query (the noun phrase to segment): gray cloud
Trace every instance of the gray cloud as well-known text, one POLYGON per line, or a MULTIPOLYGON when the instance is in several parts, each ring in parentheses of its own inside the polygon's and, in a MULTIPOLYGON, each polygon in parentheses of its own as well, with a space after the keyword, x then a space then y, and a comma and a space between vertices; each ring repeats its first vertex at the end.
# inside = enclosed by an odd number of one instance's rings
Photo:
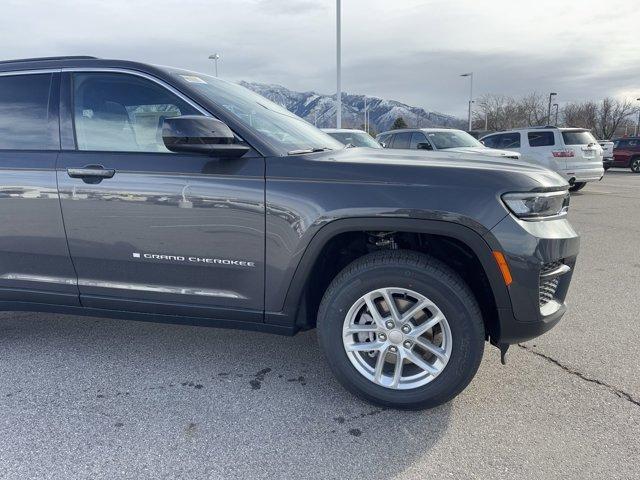
MULTIPOLYGON (((472 0, 405 0, 396 3, 385 0, 349 0, 343 2, 343 87, 346 91, 381 96, 461 116, 465 114, 469 82, 458 74, 471 70, 475 75, 475 92, 520 95, 533 91, 558 91, 560 101, 640 94, 640 37, 629 34, 640 25, 640 11, 625 0, 586 0, 558 5, 556 0, 538 0, 534 11, 527 4, 505 0, 479 2, 472 0), (546 15, 550 8, 558 14, 546 15)), ((92 54, 108 58, 124 58, 211 72, 214 65, 206 58, 213 52, 221 53, 220 73, 224 78, 281 84, 295 90, 335 91, 335 0, 110 0, 68 0, 62 4, 49 0, 4 0, 0 26, 0 42, 4 58, 12 58, 69 54, 92 54)))

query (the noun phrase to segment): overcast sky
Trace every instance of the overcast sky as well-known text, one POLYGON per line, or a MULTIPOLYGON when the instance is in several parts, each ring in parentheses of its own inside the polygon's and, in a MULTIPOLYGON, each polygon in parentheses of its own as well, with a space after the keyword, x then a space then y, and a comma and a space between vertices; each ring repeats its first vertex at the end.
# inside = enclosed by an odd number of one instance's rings
MULTIPOLYGON (((636 0, 343 0, 343 90, 378 96, 464 117, 468 95, 468 81, 458 74, 473 70, 475 94, 496 93, 519 96, 534 90, 544 93, 558 91, 560 102, 601 98, 608 95, 635 98, 640 96, 640 10, 636 0)), ((295 90, 315 90, 324 93, 335 93, 335 0, 29 0, 3 0, 0 21, 0 57, 9 58, 58 55, 89 54, 105 58, 123 58, 212 72, 214 66, 207 58, 210 53, 220 52, 219 75, 228 79, 280 84, 295 90)))

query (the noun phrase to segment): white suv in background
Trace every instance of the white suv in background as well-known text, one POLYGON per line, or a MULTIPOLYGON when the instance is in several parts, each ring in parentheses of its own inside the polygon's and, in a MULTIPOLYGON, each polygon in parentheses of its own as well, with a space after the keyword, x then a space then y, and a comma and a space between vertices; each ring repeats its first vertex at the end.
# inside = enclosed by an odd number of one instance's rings
POLYGON ((481 141, 485 146, 502 150, 513 150, 521 153, 521 160, 545 167, 555 171, 564 177, 572 185, 571 190, 576 191, 584 187, 587 182, 600 180, 604 176, 603 159, 603 150, 589 130, 578 128, 561 128, 549 126, 550 127, 532 127, 524 129, 517 129, 496 133, 482 137, 481 141))

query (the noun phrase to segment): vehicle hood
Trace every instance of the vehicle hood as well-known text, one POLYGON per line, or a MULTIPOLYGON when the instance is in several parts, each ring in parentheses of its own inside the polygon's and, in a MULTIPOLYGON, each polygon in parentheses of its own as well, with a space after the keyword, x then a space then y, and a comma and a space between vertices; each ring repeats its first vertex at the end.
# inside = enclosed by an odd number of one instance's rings
POLYGON ((491 157, 503 157, 520 158, 520 153, 512 151, 495 149, 490 148, 486 147, 459 147, 455 148, 446 149, 446 152, 469 153, 475 153, 486 156, 491 157))
POLYGON ((528 191, 534 189, 549 189, 566 188, 568 184, 564 178, 551 170, 519 160, 488 156, 472 152, 379 149, 363 148, 350 148, 341 150, 325 152, 309 156, 321 161, 335 162, 341 164, 340 168, 322 168, 324 176, 329 173, 342 181, 364 181, 396 183, 415 185, 447 185, 453 188, 488 188, 499 192, 514 191, 528 191))

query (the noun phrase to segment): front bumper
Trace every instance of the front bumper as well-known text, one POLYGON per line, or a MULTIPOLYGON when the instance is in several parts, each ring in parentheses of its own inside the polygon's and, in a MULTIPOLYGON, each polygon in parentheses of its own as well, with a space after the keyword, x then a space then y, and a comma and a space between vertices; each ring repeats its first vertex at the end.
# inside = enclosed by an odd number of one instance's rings
POLYGON ((499 331, 491 340, 495 343, 503 343, 512 344, 531 339, 543 334, 559 322, 566 310, 565 300, 575 265, 579 248, 580 238, 566 219, 539 221, 522 221, 509 214, 488 233, 498 242, 507 260, 513 280, 508 289, 511 308, 498 308, 499 320, 499 331))

